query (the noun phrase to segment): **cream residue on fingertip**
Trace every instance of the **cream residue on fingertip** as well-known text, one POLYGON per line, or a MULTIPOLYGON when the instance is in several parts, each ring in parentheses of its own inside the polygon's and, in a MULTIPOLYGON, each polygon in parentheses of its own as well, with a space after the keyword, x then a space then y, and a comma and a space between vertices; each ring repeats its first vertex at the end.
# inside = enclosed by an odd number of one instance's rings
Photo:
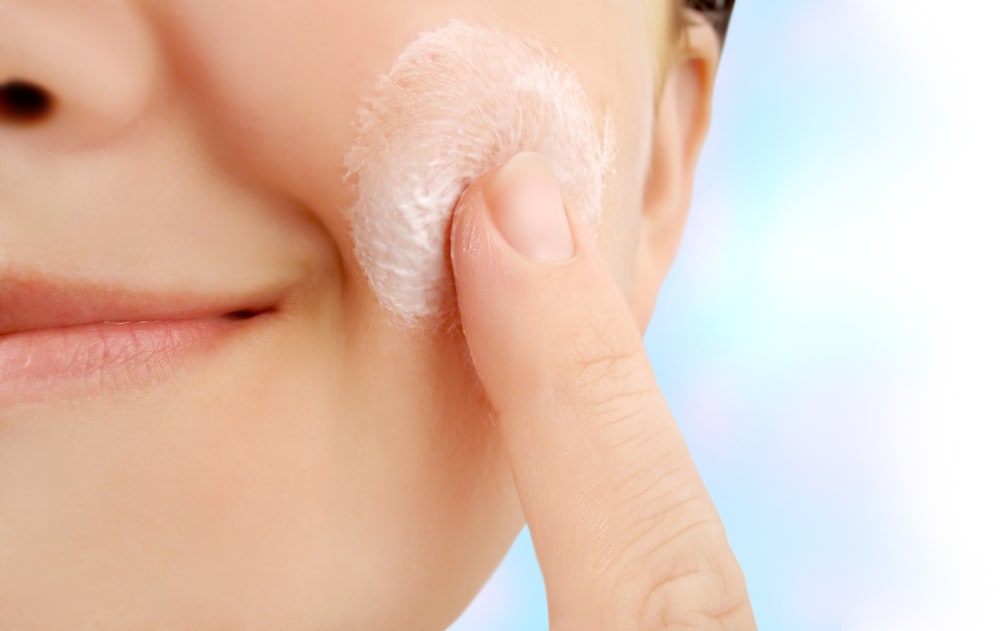
POLYGON ((614 157, 614 134, 609 113, 598 126, 576 73, 550 49, 531 39, 454 19, 441 28, 423 33, 407 46, 359 110, 354 141, 345 158, 346 179, 355 189, 355 202, 348 211, 355 256, 381 306, 397 315, 407 326, 442 315, 454 301, 448 261, 447 227, 459 196, 473 180, 522 151, 535 151, 547 157, 562 187, 567 206, 595 232, 601 220, 602 198, 614 157))

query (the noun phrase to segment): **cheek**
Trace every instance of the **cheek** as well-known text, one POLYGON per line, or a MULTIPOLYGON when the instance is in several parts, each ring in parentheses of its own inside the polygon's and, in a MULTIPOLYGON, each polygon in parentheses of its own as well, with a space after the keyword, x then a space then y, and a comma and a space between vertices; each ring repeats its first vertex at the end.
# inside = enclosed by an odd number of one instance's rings
POLYGON ((605 185, 615 153, 610 113, 596 123, 576 73, 552 52, 536 42, 487 28, 453 20, 443 27, 420 35, 404 50, 359 112, 356 137, 345 161, 348 180, 355 186, 356 201, 348 212, 355 255, 381 305, 405 323, 447 314, 451 297, 447 253, 447 231, 457 199, 472 180, 521 151, 535 151, 547 156, 563 187, 567 203, 595 232, 600 221, 605 185))
POLYGON ((637 256, 641 251, 640 237, 643 229, 644 201, 643 194, 643 182, 647 167, 639 151, 635 151, 635 145, 623 138, 621 155, 618 161, 616 174, 608 184, 604 200, 603 217, 599 234, 599 243, 606 262, 622 293, 627 295, 631 292, 637 256))

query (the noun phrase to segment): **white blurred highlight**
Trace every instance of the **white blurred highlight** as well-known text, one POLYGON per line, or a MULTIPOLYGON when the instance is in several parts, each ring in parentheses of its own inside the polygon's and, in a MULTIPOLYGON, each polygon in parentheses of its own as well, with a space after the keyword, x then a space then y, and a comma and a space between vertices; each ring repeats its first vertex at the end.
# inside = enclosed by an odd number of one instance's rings
POLYGON ((887 510, 896 525, 909 529, 917 575, 901 571, 897 582, 859 609, 848 628, 855 630, 996 629, 996 595, 1000 590, 1000 492, 1000 459, 997 455, 1000 418, 1000 199, 996 187, 1000 145, 997 32, 1000 28, 1000 5, 982 0, 949 4, 931 0, 880 2, 854 0, 854 10, 882 35, 886 50, 901 49, 919 82, 926 127, 912 129, 920 154, 909 159, 906 171, 872 194, 869 248, 849 276, 889 288, 891 301, 905 308, 905 316, 920 334, 920 361, 896 395, 886 401, 884 444, 887 510))

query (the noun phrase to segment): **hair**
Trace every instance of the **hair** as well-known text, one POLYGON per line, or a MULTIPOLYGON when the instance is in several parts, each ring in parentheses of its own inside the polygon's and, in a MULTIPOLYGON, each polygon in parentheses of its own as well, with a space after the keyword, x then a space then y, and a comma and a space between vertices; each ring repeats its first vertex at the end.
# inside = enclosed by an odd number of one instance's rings
POLYGON ((735 0, 684 0, 684 4, 689 8, 702 14, 709 23, 716 31, 719 37, 720 44, 724 42, 728 28, 728 24, 735 4, 735 0))
POLYGON ((662 91, 670 66, 674 60, 683 50, 685 28, 690 22, 690 16, 686 11, 695 11, 703 16, 719 35, 720 45, 724 42, 735 0, 644 0, 651 30, 656 77, 654 94, 656 99, 662 91))

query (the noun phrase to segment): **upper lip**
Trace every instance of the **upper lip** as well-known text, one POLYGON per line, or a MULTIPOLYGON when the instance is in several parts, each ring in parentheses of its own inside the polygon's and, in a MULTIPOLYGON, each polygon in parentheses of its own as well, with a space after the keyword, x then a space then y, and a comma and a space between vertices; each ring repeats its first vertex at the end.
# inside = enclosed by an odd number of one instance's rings
POLYGON ((0 275, 0 335, 22 332, 113 322, 135 322, 189 320, 211 317, 236 316, 246 317, 275 309, 277 301, 274 295, 215 296, 177 291, 155 292, 85 280, 60 280, 36 274, 0 275))

